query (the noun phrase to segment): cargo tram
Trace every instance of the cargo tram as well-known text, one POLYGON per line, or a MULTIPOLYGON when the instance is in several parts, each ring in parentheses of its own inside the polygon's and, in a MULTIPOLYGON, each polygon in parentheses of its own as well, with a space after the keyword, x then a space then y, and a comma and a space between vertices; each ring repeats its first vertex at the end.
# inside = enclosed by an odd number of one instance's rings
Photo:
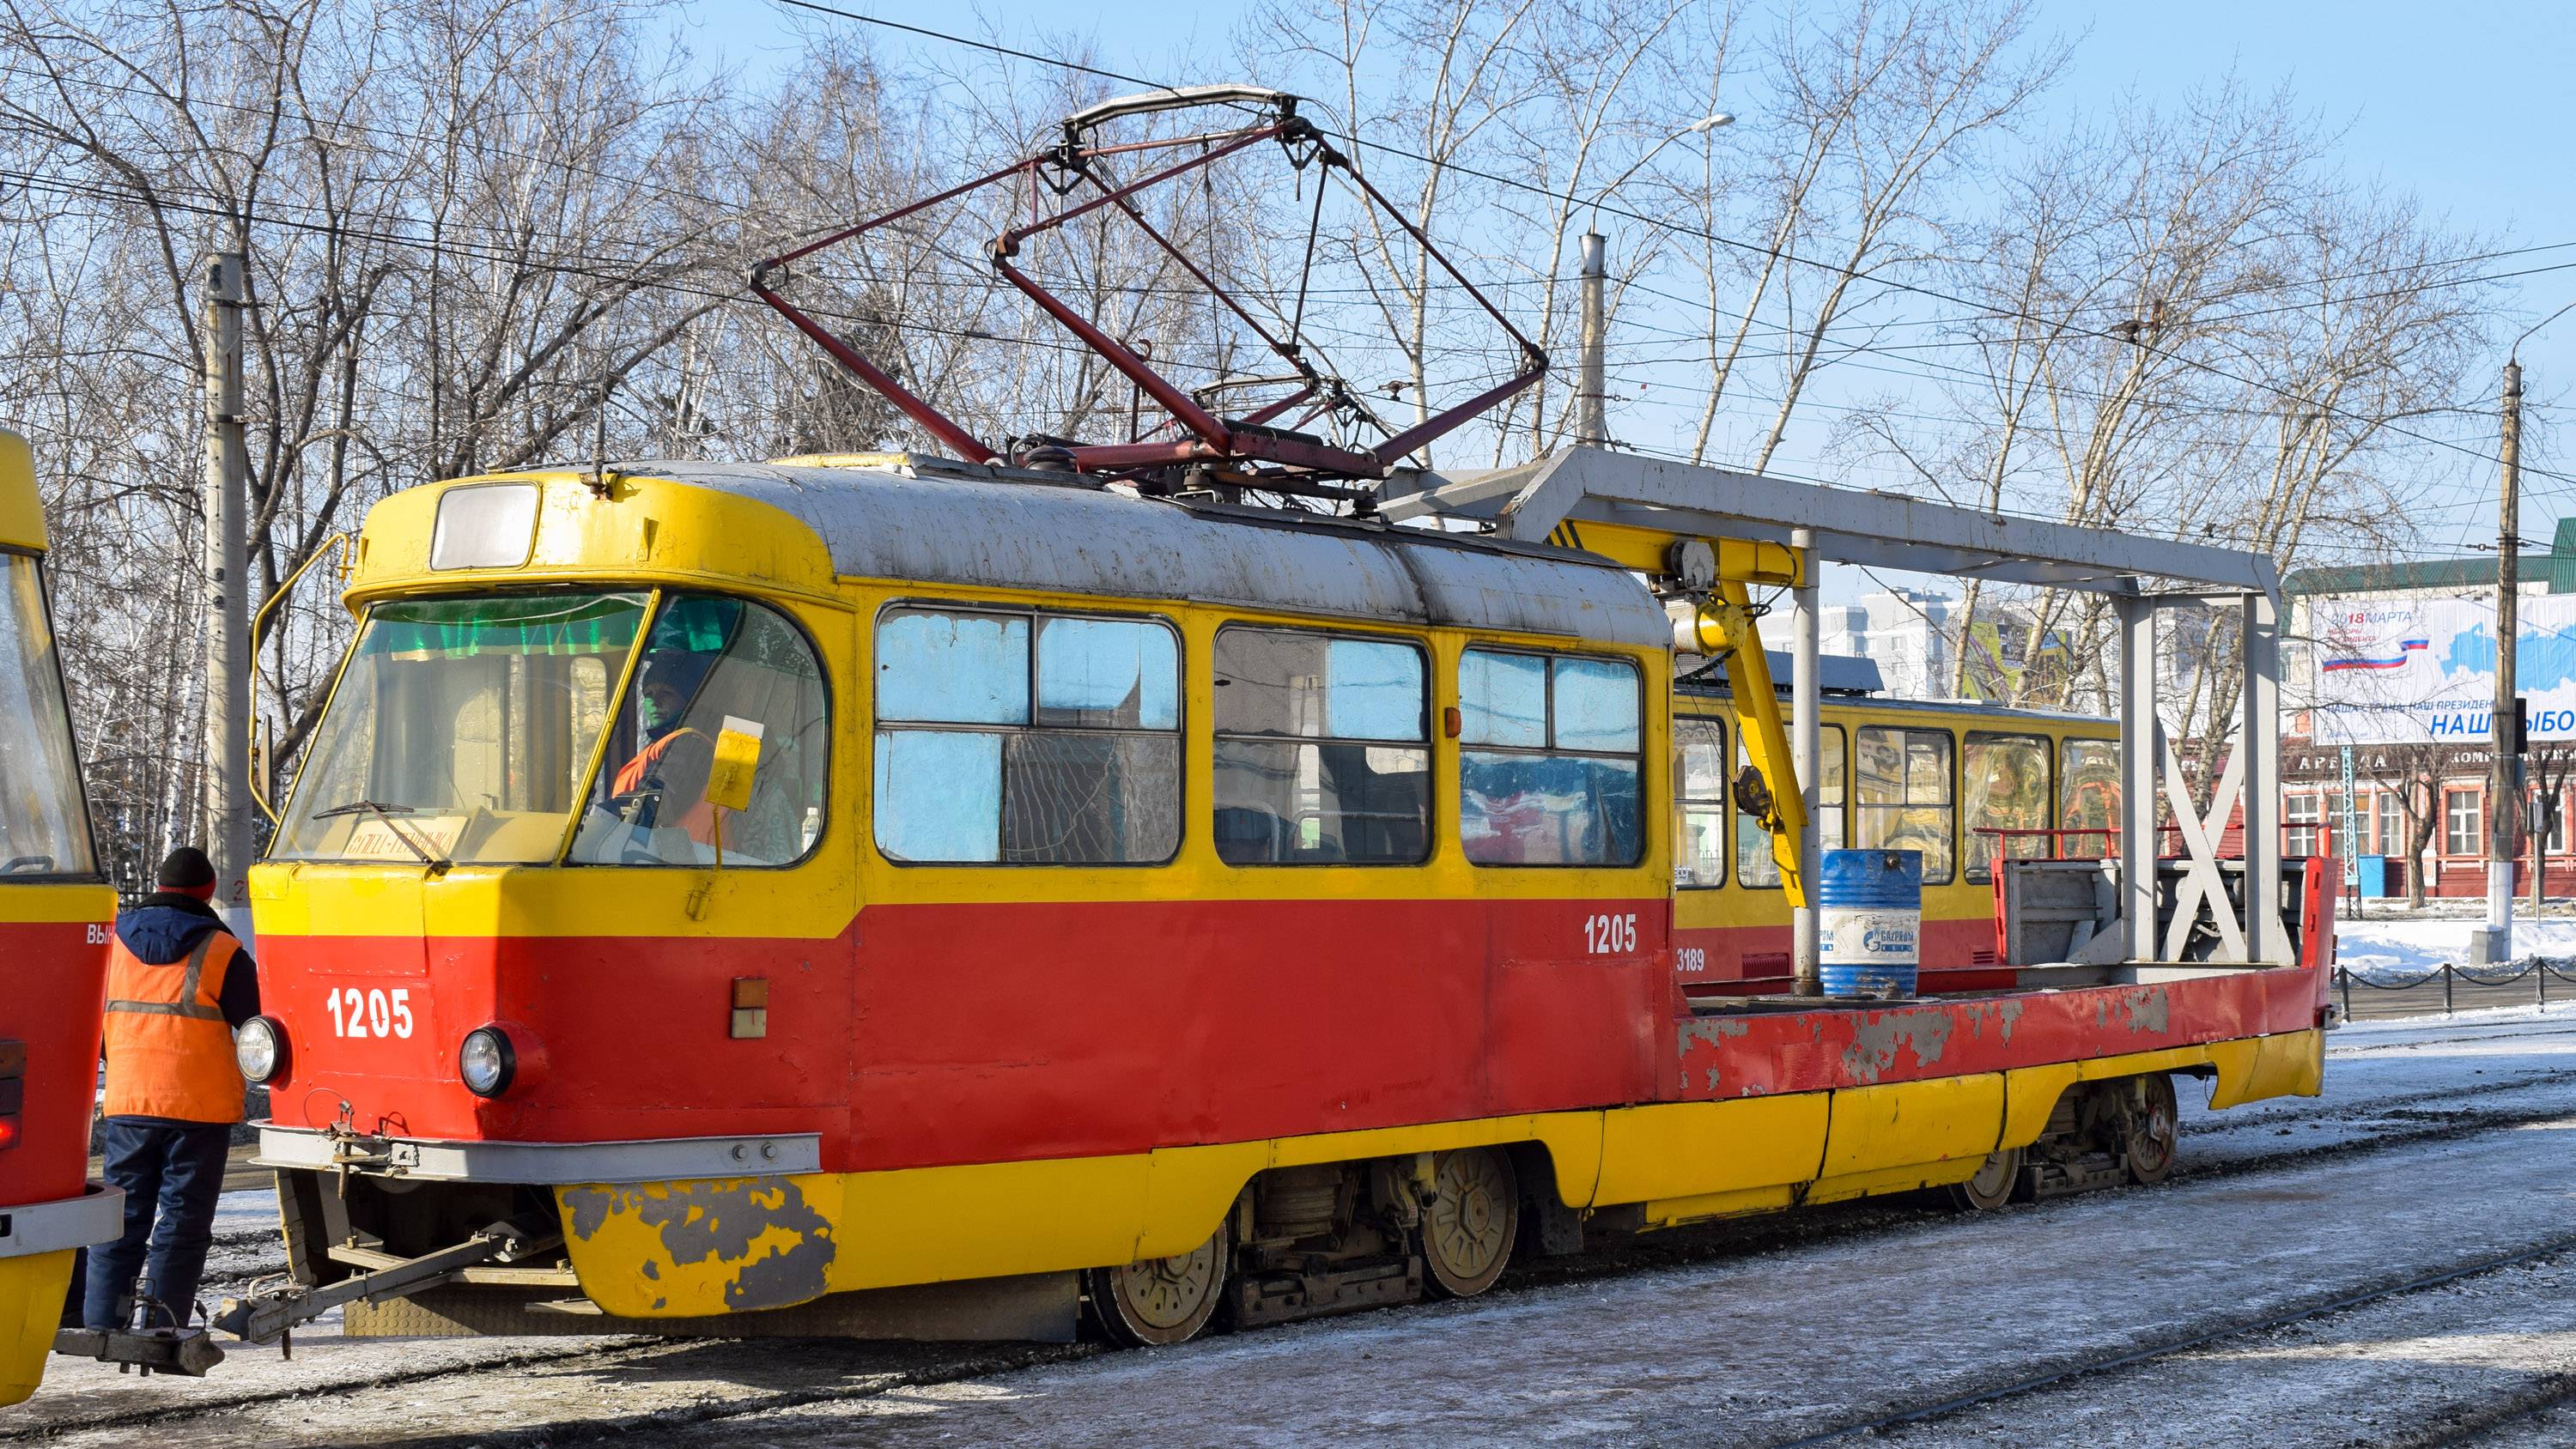
POLYGON ((2101 723, 1846 698, 1827 707, 1829 837, 1937 854, 1929 963, 1985 976, 1905 1002, 1784 1001, 1786 910, 1760 836, 1713 785, 1758 709, 1676 678, 1675 622, 1635 573, 1583 550, 1117 491, 1056 471, 873 455, 474 477, 398 493, 369 514, 347 597, 359 628, 266 860, 249 877, 270 1016, 245 1028, 245 1055, 271 1087, 261 1158, 277 1170, 295 1287, 234 1306, 221 1321, 256 1337, 340 1301, 351 1333, 602 1329, 1064 1338, 1082 1317, 1128 1344, 1490 1286, 1515 1252, 1571 1252, 1586 1235, 1933 1186, 1988 1204, 2050 1183, 2160 1177, 2174 1150, 2173 1074, 2208 1079, 2217 1106, 2318 1089, 2324 992, 2314 964, 2016 969, 1977 959, 1999 829, 2078 824, 2101 723))
POLYGON ((85 1179, 98 1065, 108 942, 116 901, 98 869, 43 576, 47 537, 29 446, 16 433, 0 432, 0 1405, 21 1402, 37 1387, 60 1320, 79 1248, 121 1232, 122 1195, 85 1179))

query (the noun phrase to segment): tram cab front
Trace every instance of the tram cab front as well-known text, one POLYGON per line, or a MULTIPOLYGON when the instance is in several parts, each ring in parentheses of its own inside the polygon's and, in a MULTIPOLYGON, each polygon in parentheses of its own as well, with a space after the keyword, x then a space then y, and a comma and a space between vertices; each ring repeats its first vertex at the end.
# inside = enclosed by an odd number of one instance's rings
MULTIPOLYGON (((250 874, 274 1050, 262 1155, 325 1212, 316 1168, 363 1165, 349 1209, 386 1255, 415 1256, 492 1221, 551 1222, 554 1185, 815 1171, 825 1139, 845 1133, 855 871, 829 826, 838 752, 827 681, 848 670, 852 623, 818 547, 777 510, 678 485, 621 480, 607 501, 562 474, 421 488, 378 504, 362 533, 349 601, 358 629, 265 861, 250 874)), ((302 1255, 298 1273, 328 1281, 351 1267, 302 1255)))

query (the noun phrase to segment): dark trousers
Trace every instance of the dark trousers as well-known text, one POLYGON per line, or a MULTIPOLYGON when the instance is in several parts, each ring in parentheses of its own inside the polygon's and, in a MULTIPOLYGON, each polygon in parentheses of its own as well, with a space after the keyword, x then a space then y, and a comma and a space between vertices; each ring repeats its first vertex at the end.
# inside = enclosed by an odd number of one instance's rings
POLYGON ((228 1124, 176 1125, 110 1117, 104 1121, 105 1179, 125 1192, 124 1231, 120 1239, 88 1250, 84 1325, 94 1329, 131 1327, 130 1313, 119 1313, 120 1299, 148 1299, 139 1327, 186 1326, 211 1242, 213 1217, 224 1177, 231 1134, 228 1124))

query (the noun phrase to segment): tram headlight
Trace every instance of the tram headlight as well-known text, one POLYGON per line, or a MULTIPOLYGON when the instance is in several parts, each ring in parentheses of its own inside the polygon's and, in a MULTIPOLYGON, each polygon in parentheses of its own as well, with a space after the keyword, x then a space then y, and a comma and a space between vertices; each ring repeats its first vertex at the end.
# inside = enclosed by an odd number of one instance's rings
POLYGON ((236 1061, 242 1076, 251 1084, 266 1084, 283 1073, 288 1059, 287 1037, 283 1025, 265 1015, 252 1017, 235 1031, 236 1061))
POLYGON ((458 1056, 459 1075, 469 1091, 486 1098, 496 1097, 508 1088, 516 1070, 516 1055, 509 1037, 497 1027, 485 1026, 469 1032, 463 1039, 458 1056))

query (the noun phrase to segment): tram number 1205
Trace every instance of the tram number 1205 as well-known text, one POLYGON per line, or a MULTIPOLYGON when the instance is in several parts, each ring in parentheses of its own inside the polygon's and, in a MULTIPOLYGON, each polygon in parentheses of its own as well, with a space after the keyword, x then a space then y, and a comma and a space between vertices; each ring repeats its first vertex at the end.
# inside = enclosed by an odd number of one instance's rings
POLYGON ((1584 929, 1587 954, 1621 954, 1635 951, 1637 944, 1637 916, 1634 912, 1620 915, 1593 915, 1586 918, 1584 929))
POLYGON ((407 988, 362 991, 353 987, 326 992, 326 1003, 336 1036, 356 1038, 379 1037, 409 1038, 413 1034, 414 1020, 407 988))

